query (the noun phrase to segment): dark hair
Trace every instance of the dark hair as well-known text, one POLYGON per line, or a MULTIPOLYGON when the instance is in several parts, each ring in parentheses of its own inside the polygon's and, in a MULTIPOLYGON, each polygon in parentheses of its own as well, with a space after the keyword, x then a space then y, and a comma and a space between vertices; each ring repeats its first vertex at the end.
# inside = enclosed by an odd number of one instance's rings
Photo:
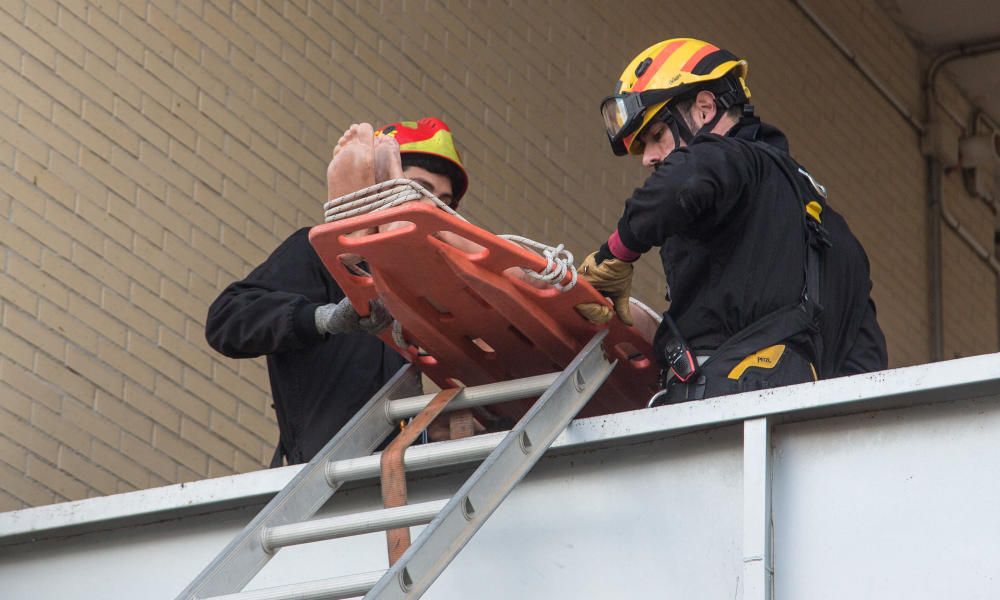
POLYGON ((453 197, 452 208, 456 207, 461 197, 465 181, 465 177, 460 168, 447 159, 429 154, 404 152, 401 156, 401 164, 403 169, 410 167, 422 168, 432 173, 448 177, 452 183, 453 197))

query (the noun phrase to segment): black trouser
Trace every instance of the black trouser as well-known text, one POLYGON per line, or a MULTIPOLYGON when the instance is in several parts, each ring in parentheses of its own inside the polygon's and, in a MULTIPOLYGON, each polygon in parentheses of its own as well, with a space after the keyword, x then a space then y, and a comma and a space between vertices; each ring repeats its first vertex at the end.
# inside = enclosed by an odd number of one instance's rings
POLYGON ((670 404, 738 393, 815 381, 816 373, 811 363, 802 354, 780 343, 761 350, 743 358, 732 367, 732 361, 708 361, 702 368, 702 372, 697 381, 685 384, 674 381, 667 382, 667 391, 663 403, 670 404))

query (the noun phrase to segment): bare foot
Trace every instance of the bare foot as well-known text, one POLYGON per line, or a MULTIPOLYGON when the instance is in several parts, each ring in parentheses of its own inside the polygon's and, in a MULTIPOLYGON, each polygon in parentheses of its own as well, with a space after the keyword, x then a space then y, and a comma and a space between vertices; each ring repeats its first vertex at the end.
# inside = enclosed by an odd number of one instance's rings
MULTIPOLYGON (((367 187, 374 185, 374 134, 372 126, 366 122, 359 124, 352 124, 339 140, 333 151, 333 157, 327 168, 328 191, 328 199, 335 199, 367 187)), ((359 255, 350 254, 341 257, 341 261, 349 267, 354 266, 363 260, 359 255)), ((349 233, 346 237, 359 237, 375 232, 374 228, 349 233)))
POLYGON ((401 157, 398 143, 394 136, 388 135, 382 135, 374 139, 374 176, 376 182, 381 182, 402 177, 401 157))
POLYGON ((374 184, 373 129, 369 123, 352 124, 338 142, 333 152, 333 157, 327 168, 328 191, 328 199, 335 199, 374 184))
MULTIPOLYGON (((374 144, 374 168, 376 181, 381 182, 403 177, 399 145, 394 136, 383 135, 376 138, 374 144)), ((377 231, 382 232, 391 231, 405 226, 406 222, 391 222, 379 226, 377 231)))

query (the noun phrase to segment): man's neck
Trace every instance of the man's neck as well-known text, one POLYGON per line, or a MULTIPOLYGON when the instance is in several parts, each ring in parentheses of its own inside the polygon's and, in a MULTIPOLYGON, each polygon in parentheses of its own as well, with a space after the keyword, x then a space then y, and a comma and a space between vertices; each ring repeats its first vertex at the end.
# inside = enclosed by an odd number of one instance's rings
POLYGON ((736 125, 739 121, 739 119, 727 113, 719 121, 710 132, 721 136, 726 136, 736 125))

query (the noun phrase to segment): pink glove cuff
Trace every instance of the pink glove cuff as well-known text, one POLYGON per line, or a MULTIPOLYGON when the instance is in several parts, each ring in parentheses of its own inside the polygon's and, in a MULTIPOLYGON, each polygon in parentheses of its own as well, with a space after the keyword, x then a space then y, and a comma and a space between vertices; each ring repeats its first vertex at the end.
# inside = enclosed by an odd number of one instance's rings
POLYGON ((633 262, 639 258, 641 254, 630 249, 623 243, 616 228, 608 240, 608 246, 610 251, 615 258, 627 262, 633 262))

